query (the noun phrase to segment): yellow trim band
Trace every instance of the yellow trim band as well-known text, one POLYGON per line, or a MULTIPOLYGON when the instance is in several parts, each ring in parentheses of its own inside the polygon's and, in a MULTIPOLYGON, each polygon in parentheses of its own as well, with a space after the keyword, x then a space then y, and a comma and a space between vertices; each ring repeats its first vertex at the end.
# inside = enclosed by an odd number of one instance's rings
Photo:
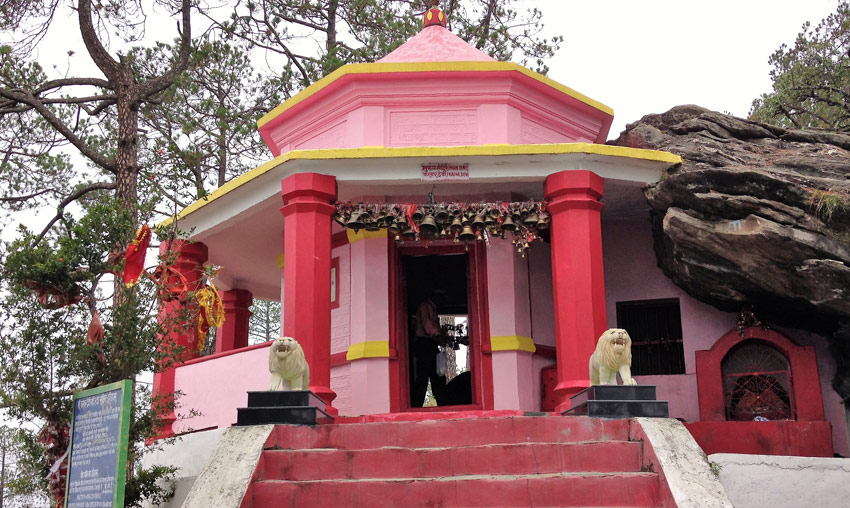
POLYGON ((285 266, 285 255, 286 254, 282 253, 277 256, 276 255, 275 261, 277 265, 282 270, 285 266))
POLYGON ((517 336, 495 336, 490 338, 491 348, 492 351, 524 351, 532 353, 536 352, 536 347, 532 338, 531 337, 517 336))
POLYGON ((361 230, 355 233, 352 229, 347 229, 346 232, 349 243, 350 244, 360 240, 368 239, 381 238, 387 238, 387 230, 383 229, 376 231, 371 231, 361 230))
POLYGON ((359 343, 353 344, 349 346, 346 356, 346 361, 351 361, 366 358, 387 358, 390 356, 389 349, 389 341, 365 341, 359 343))
POLYGON ((286 111, 316 94, 344 76, 349 75, 394 73, 433 72, 474 72, 515 71, 582 102, 608 115, 614 116, 613 109, 545 76, 512 62, 477 62, 400 62, 378 63, 359 63, 346 65, 317 81, 275 108, 256 122, 258 127, 262 127, 286 111))
MULTIPOLYGON (((671 165, 683 163, 681 157, 668 152, 590 143, 562 143, 556 144, 506 145, 435 147, 379 147, 336 149, 295 150, 285 153, 226 183, 211 193, 187 206, 177 215, 178 219, 182 218, 239 187, 291 160, 320 160, 417 157, 460 157, 551 154, 555 155, 579 153, 647 160, 667 163, 671 165)), ((172 223, 173 218, 167 218, 156 227, 164 227, 172 223)))

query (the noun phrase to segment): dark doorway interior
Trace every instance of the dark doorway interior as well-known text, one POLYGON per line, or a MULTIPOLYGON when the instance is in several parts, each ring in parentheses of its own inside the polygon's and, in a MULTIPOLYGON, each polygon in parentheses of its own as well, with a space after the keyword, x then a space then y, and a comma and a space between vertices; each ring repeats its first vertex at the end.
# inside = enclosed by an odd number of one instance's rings
POLYGON ((449 358, 455 357, 454 365, 449 361, 449 371, 447 376, 439 376, 436 372, 437 346, 431 341, 417 338, 416 314, 422 302, 431 297, 436 305, 437 314, 444 325, 468 323, 469 308, 468 299, 468 254, 459 254, 403 256, 403 264, 408 320, 409 382, 411 407, 420 407, 433 404, 431 397, 435 399, 437 406, 472 404, 471 374, 467 366, 472 363, 467 360, 469 351, 468 345, 458 344, 454 350, 451 345, 444 347, 449 358), (430 380, 431 394, 424 394, 430 380))

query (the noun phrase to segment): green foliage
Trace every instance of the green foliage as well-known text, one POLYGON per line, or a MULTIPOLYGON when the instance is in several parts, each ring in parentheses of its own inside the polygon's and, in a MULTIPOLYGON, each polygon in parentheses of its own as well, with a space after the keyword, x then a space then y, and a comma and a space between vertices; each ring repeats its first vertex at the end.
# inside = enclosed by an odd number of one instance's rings
MULTIPOLYGON (((125 379, 135 379, 140 372, 157 370, 181 351, 160 351, 158 336, 164 332, 156 318, 156 289, 151 281, 144 279, 132 291, 109 281, 109 272, 117 268, 107 259, 117 245, 126 245, 133 230, 131 213, 109 196, 101 196, 98 200, 86 206, 82 218, 63 217, 60 227, 36 244, 32 232, 22 228, 18 239, 8 245, 0 277, 2 293, 0 302, 0 403, 8 416, 22 422, 34 422, 48 430, 67 428, 71 417, 71 397, 76 391, 125 379), (37 299, 38 289, 76 297, 60 308, 49 308, 37 299), (87 332, 95 308, 105 327, 102 343, 87 341, 87 332), (110 290, 120 292, 120 297, 108 294, 110 290)), ((131 463, 138 463, 146 439, 153 437, 162 425, 160 414, 172 408, 152 403, 149 386, 137 384, 135 388, 135 405, 130 429, 131 463)), ((140 502, 139 495, 165 495, 154 491, 154 478, 174 476, 166 467, 148 471, 138 470, 127 492, 127 507, 140 502)), ((38 439, 38 432, 31 432, 23 437, 30 458, 27 462, 38 471, 29 477, 43 483, 53 457, 38 439)))
POLYGON ((1 472, 3 479, 3 489, 0 493, 3 506, 12 507, 48 507, 48 501, 34 486, 38 484, 38 479, 33 476, 36 469, 29 467, 28 461, 31 456, 28 452, 25 439, 26 434, 23 430, 2 426, 0 430, 0 449, 3 455, 3 467, 1 472))
POLYGON ((750 114, 751 119, 790 128, 822 128, 850 132, 850 5, 846 2, 840 2, 835 13, 830 15, 813 28, 807 21, 791 47, 784 44, 768 59, 772 67, 770 74, 773 84, 773 92, 765 94, 754 100, 750 114))

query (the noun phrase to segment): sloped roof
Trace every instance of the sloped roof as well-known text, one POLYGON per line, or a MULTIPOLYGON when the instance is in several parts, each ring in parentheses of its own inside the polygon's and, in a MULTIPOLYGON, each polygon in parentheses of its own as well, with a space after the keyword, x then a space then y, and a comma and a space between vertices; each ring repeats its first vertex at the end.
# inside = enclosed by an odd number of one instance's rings
POLYGON ((413 62, 447 62, 470 61, 483 61, 490 62, 495 61, 492 57, 475 48, 459 37, 440 25, 432 25, 424 28, 416 35, 377 62, 382 63, 413 62))

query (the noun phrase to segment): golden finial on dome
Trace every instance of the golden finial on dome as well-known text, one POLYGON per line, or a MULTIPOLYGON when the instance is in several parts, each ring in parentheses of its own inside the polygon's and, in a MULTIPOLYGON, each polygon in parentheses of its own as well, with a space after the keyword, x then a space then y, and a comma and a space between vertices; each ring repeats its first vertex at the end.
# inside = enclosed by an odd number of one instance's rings
POLYGON ((429 0, 428 4, 432 5, 424 14, 423 27, 427 27, 435 25, 439 25, 446 28, 447 21, 446 16, 439 7, 439 0, 429 0))

